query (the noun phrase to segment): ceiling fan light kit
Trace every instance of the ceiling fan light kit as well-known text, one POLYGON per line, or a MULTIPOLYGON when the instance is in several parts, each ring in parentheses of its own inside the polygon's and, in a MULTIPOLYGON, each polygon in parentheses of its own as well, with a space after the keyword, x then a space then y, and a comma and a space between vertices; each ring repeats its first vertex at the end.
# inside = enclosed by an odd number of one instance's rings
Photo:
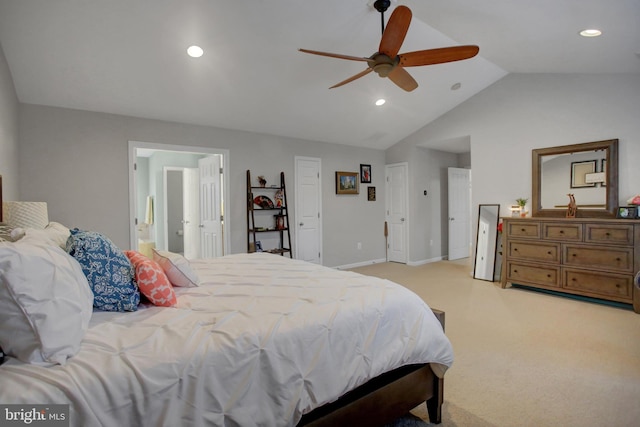
POLYGON ((449 47, 417 51, 400 54, 398 53, 406 36, 412 17, 412 11, 406 6, 397 6, 388 21, 386 28, 384 26, 384 13, 390 5, 390 0, 375 0, 374 7, 381 13, 382 27, 382 36, 378 51, 369 57, 358 57, 311 50, 298 49, 302 52, 317 55, 355 61, 367 62, 368 68, 361 72, 331 87, 334 88, 342 86, 366 75, 373 71, 383 78, 388 78, 398 86, 406 91, 412 91, 418 87, 418 83, 413 78, 403 67, 432 65, 468 59, 476 56, 479 51, 479 47, 473 45, 449 47))

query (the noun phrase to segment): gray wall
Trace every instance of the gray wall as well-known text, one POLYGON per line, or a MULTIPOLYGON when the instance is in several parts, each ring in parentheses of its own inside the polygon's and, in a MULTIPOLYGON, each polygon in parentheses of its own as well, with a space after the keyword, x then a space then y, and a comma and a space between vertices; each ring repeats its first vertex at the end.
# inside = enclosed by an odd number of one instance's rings
POLYGON ((316 157, 322 160, 324 265, 340 266, 384 258, 384 151, 308 141, 238 131, 59 108, 19 104, 20 152, 19 189, 22 198, 48 202, 50 218, 69 226, 99 231, 107 235, 120 247, 127 248, 130 244, 129 219, 128 140, 136 141, 228 149, 230 154, 230 178, 231 194, 227 195, 227 212, 230 223, 231 253, 246 252, 245 176, 247 168, 255 175, 264 175, 269 182, 276 182, 280 171, 285 171, 289 206, 294 206, 294 156, 316 157), (372 165, 373 186, 378 188, 377 202, 368 202, 365 188, 356 196, 335 196, 334 171, 358 171, 361 163, 372 165), (356 250, 357 242, 362 242, 363 250, 356 250))
MULTIPOLYGON (((477 206, 481 203, 500 203, 502 215, 509 215, 508 207, 519 197, 531 198, 531 149, 619 138, 620 142, 619 163, 619 205, 625 205, 628 198, 640 192, 640 119, 640 75, 510 74, 386 151, 388 162, 412 161, 419 144, 465 137, 469 137, 471 142, 472 192, 472 228, 474 237, 477 224, 477 206)), ((412 205, 417 206, 423 201, 420 192, 413 192, 412 205)), ((426 239, 428 235, 419 235, 418 225, 414 220, 411 235, 426 239)), ((413 187, 420 187, 419 176, 413 174, 413 187)), ((438 226, 446 231, 446 214, 438 226)))
POLYGON ((3 177, 3 196, 4 200, 20 200, 18 189, 19 182, 18 177, 18 101, 14 86, 13 80, 1 46, 0 47, 0 173, 3 177))

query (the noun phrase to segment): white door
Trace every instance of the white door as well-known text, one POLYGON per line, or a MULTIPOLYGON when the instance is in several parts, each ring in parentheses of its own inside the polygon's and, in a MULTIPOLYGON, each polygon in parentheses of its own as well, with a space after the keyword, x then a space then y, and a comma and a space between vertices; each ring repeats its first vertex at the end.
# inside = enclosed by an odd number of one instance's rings
POLYGON ((183 171, 183 219, 184 241, 184 256, 188 259, 195 259, 200 257, 200 238, 199 225, 200 221, 199 198, 199 172, 197 168, 185 168, 183 171))
POLYGON ((471 219, 470 207, 471 171, 469 169, 455 168, 448 168, 448 233, 449 247, 448 260, 454 260, 469 257, 471 248, 470 227, 470 217, 471 219))
POLYGON ((408 196, 408 164, 402 162, 401 164, 389 165, 385 166, 386 184, 386 198, 387 202, 386 219, 388 225, 387 254, 388 261, 398 262, 403 263, 407 263, 407 246, 408 208, 407 204, 408 196))
POLYGON ((321 187, 321 159, 301 157, 296 156, 295 161, 295 250, 295 258, 318 264, 322 264, 321 198, 322 194, 321 187))
POLYGON ((201 251, 200 256, 203 258, 215 258, 223 255, 222 244, 222 237, 221 178, 220 167, 221 169, 221 159, 219 155, 215 155, 199 159, 200 181, 200 225, 199 223, 201 251))

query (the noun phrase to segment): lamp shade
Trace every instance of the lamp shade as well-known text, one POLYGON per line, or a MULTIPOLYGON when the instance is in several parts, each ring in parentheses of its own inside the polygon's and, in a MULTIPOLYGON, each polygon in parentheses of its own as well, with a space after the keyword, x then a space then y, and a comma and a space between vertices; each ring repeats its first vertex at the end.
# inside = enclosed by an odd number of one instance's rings
POLYGON ((3 203, 3 219, 5 224, 12 228, 27 228, 44 229, 49 223, 48 217, 47 202, 42 202, 7 201, 3 203))

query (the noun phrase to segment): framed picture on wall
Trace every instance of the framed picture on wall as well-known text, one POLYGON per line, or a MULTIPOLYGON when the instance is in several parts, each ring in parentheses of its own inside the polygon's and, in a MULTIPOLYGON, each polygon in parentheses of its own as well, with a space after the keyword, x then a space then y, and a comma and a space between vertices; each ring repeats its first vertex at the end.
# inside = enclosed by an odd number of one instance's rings
POLYGON ((571 162, 571 175, 570 188, 596 187, 596 183, 588 183, 586 179, 586 174, 591 174, 596 172, 596 160, 590 160, 592 161, 587 161, 571 162))
POLYGON ((336 171, 336 194, 359 194, 358 172, 348 172, 336 171))
POLYGON ((368 201, 376 201, 376 188, 374 187, 367 187, 367 191, 368 201))
POLYGON ((364 164, 360 164, 360 182, 363 183, 371 183, 371 165, 364 164))

